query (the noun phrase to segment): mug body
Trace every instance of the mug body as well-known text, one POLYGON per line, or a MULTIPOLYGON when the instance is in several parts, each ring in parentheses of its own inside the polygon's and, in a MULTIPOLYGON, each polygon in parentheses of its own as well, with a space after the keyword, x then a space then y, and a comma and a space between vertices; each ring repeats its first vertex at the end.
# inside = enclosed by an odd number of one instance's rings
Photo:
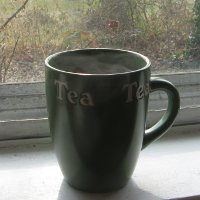
POLYGON ((137 53, 122 50, 104 49, 86 49, 84 50, 78 50, 61 52, 51 56, 46 59, 46 90, 50 129, 52 136, 55 150, 62 173, 69 184, 79 189, 92 192, 105 192, 121 188, 127 183, 131 176, 135 167, 142 145, 145 128, 146 116, 148 107, 150 72, 149 68, 150 64, 147 58, 137 53), (125 69, 119 69, 119 65, 125 67, 125 69), (98 69, 93 69, 98 65, 98 69), (110 71, 108 71, 107 65, 110 71))

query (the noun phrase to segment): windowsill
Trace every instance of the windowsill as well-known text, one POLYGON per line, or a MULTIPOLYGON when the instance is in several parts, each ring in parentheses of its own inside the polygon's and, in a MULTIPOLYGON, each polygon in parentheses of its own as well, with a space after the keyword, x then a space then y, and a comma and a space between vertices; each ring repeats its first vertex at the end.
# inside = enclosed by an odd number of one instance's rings
POLYGON ((46 199, 53 200, 62 200, 66 199, 75 200, 121 200, 125 199, 130 200, 135 199, 139 200, 158 199, 175 199, 179 198, 196 199, 200 198, 200 144, 200 124, 193 127, 184 128, 183 132, 178 134, 180 127, 174 128, 161 139, 151 145, 141 152, 136 168, 131 180, 127 186, 120 190, 112 193, 100 194, 91 194, 78 191, 68 186, 64 181, 55 157, 51 143, 45 143, 40 140, 40 144, 34 140, 35 144, 27 143, 20 144, 9 142, 5 145, 1 145, 0 152, 0 189, 0 193, 1 199, 8 200, 12 199, 19 200, 42 200, 46 199))

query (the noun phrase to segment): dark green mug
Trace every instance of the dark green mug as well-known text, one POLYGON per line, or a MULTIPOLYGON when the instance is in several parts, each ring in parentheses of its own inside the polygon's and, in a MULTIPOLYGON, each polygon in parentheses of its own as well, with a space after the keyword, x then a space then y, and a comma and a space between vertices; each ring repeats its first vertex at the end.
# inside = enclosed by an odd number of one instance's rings
POLYGON ((169 82, 159 78, 151 78, 150 71, 150 63, 147 57, 134 52, 116 49, 108 49, 98 48, 96 49, 85 49, 60 52, 50 56, 45 60, 46 70, 46 90, 50 129, 52 136, 55 150, 59 164, 65 178, 70 185, 79 189, 92 192, 105 192, 121 188, 127 183, 131 176, 135 167, 140 151, 152 142, 164 134, 172 125, 178 112, 180 104, 179 94, 175 87, 169 82), (166 112, 158 123, 149 129, 145 130, 146 119, 148 110, 148 105, 149 93, 160 89, 168 94, 168 106, 166 112))

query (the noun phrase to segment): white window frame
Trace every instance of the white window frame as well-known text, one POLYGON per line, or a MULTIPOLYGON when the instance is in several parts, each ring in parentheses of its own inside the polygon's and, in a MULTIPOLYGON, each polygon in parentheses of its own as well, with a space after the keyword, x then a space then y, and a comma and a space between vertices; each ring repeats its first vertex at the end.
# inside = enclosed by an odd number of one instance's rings
MULTIPOLYGON (((0 142, 4 141, 13 140, 29 139, 38 138, 36 139, 45 138, 50 138, 49 128, 46 107, 45 86, 45 82, 32 82, 30 83, 16 83, 0 84, 0 142)), ((151 76, 157 76, 163 78, 172 82, 176 86, 180 93, 181 101, 181 108, 176 120, 173 126, 183 127, 184 128, 193 125, 200 129, 200 71, 196 72, 179 73, 173 74, 172 73, 166 74, 157 74, 151 76)), ((166 108, 167 97, 161 92, 150 94, 150 105, 148 115, 147 125, 156 122, 162 115, 166 108)))

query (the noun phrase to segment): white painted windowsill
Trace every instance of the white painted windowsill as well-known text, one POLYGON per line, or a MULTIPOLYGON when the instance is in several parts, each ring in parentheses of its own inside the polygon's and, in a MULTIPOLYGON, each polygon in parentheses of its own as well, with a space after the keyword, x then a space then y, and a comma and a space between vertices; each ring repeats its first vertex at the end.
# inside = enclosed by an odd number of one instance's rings
POLYGON ((112 193, 96 194, 87 193, 76 190, 66 184, 60 171, 51 143, 38 140, 26 144, 24 141, 20 144, 9 142, 0 146, 0 199, 5 200, 93 200, 121 200, 176 199, 200 199, 200 125, 196 125, 191 127, 189 126, 180 132, 180 127, 174 128, 161 139, 151 145, 141 152, 137 165, 131 180, 127 186, 122 189, 112 193))

